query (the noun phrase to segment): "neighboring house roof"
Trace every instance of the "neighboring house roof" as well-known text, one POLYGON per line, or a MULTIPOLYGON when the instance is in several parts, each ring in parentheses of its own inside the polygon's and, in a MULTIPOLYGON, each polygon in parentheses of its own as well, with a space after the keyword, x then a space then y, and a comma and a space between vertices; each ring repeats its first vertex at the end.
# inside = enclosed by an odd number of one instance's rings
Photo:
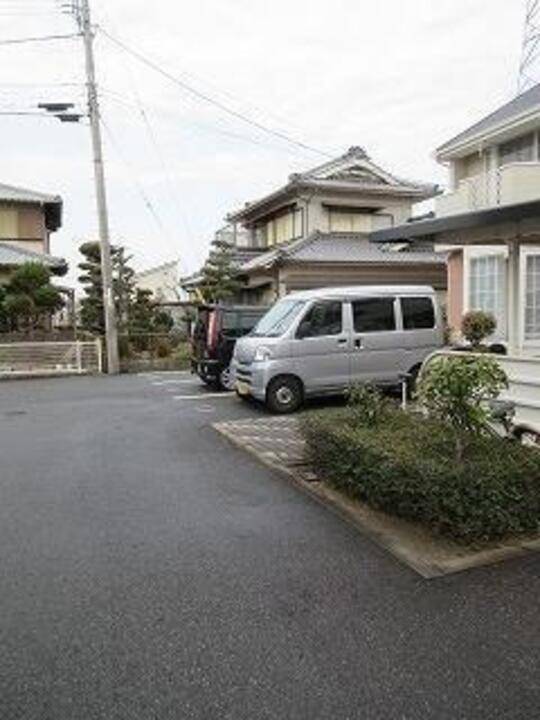
POLYGON ((444 264, 447 256, 443 253, 437 253, 430 251, 413 251, 406 249, 398 251, 384 250, 370 243, 368 234, 362 233, 328 233, 316 232, 306 238, 283 244, 272 249, 244 264, 240 268, 241 274, 248 274, 255 271, 267 269, 279 262, 306 263, 332 263, 343 264, 354 263, 377 264, 444 264))
POLYGON ((0 266, 12 268, 20 266, 28 262, 37 262, 45 265, 50 268, 52 272, 63 274, 67 269, 67 265, 64 259, 47 254, 36 252, 3 242, 0 242, 0 266))
POLYGON ((0 202, 32 204, 37 204, 44 207, 47 228, 52 231, 56 230, 62 225, 62 198, 58 195, 47 194, 28 189, 0 183, 0 202))
POLYGON ((174 261, 169 261, 153 267, 135 273, 135 279, 142 279, 153 274, 169 270, 176 270, 178 267, 178 261, 176 260, 174 261))
POLYGON ((497 207, 479 211, 462 213, 433 219, 425 219, 374 232, 369 235, 370 241, 374 243, 393 243, 431 237, 438 233, 497 225, 503 223, 514 223, 533 218, 540 218, 540 200, 497 207))
POLYGON ((414 198, 418 201, 434 197, 438 192, 438 187, 433 184, 423 184, 400 178, 387 172, 371 161, 365 150, 360 147, 351 147, 345 154, 305 172, 291 175, 287 184, 260 199, 248 204, 240 210, 227 215, 228 222, 248 222, 263 214, 278 201, 285 202, 303 190, 314 191, 360 192, 367 195, 390 195, 414 198))
MULTIPOLYGON (((232 248, 231 250, 231 263, 234 267, 239 268, 241 267, 265 253, 265 248, 232 248)), ((195 287, 202 281, 202 268, 189 276, 182 277, 179 282, 183 288, 188 289, 195 287)))
POLYGON ((436 152, 438 158, 443 159, 455 150, 474 141, 479 141, 494 132, 501 132, 509 125, 519 120, 526 120, 532 115, 540 114, 540 83, 528 90, 486 116, 439 147, 436 152))

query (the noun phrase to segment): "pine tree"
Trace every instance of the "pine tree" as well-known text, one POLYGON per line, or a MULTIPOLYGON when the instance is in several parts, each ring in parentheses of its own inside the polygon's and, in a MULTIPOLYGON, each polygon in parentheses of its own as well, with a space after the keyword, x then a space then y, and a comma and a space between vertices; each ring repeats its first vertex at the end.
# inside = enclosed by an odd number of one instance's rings
POLYGON ((64 301, 60 292, 50 281, 51 271, 39 262, 27 262, 18 268, 13 274, 3 292, 2 310, 1 314, 14 329, 28 329, 31 334, 38 324, 45 322, 58 310, 64 306, 64 301))
POLYGON ((223 240, 217 240, 213 242, 211 252, 202 270, 202 279, 199 290, 205 302, 212 303, 229 300, 236 295, 242 286, 232 261, 233 254, 231 245, 223 240))
POLYGON ((100 246, 98 242, 88 242, 81 245, 79 250, 85 259, 78 266, 82 273, 78 278, 83 288, 85 294, 80 303, 79 322, 82 329, 103 336, 105 332, 105 326, 103 302, 103 294, 100 246))
MULTIPOLYGON (((79 281, 83 287, 85 295, 81 301, 79 317, 80 326, 84 329, 95 334, 103 335, 105 331, 105 324, 103 306, 103 289, 101 267, 101 250, 98 242, 88 242, 81 245, 79 249, 84 258, 79 267, 83 274, 79 276, 79 281)), ((128 330, 130 311, 134 296, 134 271, 129 264, 131 258, 126 256, 124 247, 118 246, 111 246, 112 281, 113 295, 117 316, 117 324, 119 333, 124 333, 128 330)))

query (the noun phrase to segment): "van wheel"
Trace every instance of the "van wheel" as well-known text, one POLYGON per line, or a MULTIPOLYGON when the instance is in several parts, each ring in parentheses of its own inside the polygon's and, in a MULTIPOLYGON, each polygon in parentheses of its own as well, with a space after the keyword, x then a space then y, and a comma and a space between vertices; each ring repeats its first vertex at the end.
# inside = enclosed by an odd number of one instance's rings
POLYGON ((302 386, 299 380, 290 376, 277 377, 271 381, 267 390, 266 399, 267 405, 272 412, 280 414, 285 414, 294 412, 301 406, 303 398, 302 386))

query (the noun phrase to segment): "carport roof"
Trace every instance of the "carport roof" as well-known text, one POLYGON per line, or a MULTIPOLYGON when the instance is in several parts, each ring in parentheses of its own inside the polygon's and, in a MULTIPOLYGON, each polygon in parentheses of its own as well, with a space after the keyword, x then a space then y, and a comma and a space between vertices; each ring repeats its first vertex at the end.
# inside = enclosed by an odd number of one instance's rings
POLYGON ((515 204, 437 218, 425 219, 382 230, 376 231, 370 234, 369 239, 375 243, 393 243, 401 241, 408 241, 423 238, 431 238, 442 232, 471 229, 479 227, 496 225, 507 222, 517 222, 536 217, 540 218, 540 200, 531 202, 515 204))

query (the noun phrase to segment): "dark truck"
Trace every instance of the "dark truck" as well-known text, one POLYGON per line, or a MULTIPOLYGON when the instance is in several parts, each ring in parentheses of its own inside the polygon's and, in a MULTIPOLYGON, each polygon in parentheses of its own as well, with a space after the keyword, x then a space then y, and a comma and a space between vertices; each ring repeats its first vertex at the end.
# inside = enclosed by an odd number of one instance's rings
POLYGON ((219 389, 229 388, 230 376, 229 367, 233 355, 235 343, 237 339, 249 333, 269 308, 258 306, 216 304, 218 305, 202 305, 197 308, 197 317, 192 327, 191 338, 191 368, 206 384, 219 389))

